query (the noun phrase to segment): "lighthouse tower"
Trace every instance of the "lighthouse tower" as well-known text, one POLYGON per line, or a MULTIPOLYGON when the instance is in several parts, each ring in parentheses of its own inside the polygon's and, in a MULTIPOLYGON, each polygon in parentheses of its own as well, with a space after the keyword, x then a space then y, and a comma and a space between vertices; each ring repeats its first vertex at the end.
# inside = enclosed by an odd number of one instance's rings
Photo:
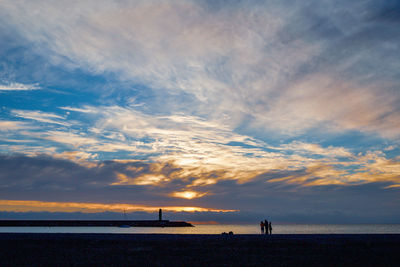
POLYGON ((162 219, 162 209, 159 209, 159 221, 163 220, 162 219))

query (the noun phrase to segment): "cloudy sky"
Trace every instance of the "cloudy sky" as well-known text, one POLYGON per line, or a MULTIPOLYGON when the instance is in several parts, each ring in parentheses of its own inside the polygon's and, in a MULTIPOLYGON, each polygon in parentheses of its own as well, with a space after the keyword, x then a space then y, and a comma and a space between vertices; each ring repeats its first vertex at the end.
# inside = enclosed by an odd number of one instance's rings
POLYGON ((334 0, 281 1, 199 0, 195 1, 117 0, 54 1, 1 0, 0 7, 0 209, 2 217, 43 215, 50 216, 111 216, 126 210, 132 217, 151 218, 161 206, 171 219, 226 222, 251 222, 266 218, 284 222, 400 222, 400 26, 400 3, 396 1, 348 1, 334 0))

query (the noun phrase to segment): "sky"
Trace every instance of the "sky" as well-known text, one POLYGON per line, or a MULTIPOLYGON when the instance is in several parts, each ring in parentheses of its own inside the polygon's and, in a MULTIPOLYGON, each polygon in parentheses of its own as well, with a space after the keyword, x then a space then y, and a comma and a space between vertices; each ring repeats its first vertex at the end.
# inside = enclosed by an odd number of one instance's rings
POLYGON ((337 0, 299 1, 217 0, 147 1, 103 0, 1 0, 0 5, 0 218, 120 218, 123 210, 133 219, 158 218, 158 209, 163 208, 167 218, 203 222, 236 223, 255 222, 264 219, 281 222, 348 223, 400 223, 400 41, 400 1, 347 1, 337 0))

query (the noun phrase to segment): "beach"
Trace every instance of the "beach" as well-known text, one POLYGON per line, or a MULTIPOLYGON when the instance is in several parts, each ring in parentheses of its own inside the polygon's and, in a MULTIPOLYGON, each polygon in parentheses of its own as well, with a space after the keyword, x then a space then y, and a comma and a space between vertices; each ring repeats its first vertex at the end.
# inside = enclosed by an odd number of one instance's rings
POLYGON ((82 234, 0 233, 0 261, 2 266, 86 266, 90 265, 105 266, 263 266, 267 265, 276 266, 398 266, 400 259, 400 234, 340 234, 274 235, 270 236, 260 235, 220 235, 144 234, 82 234))

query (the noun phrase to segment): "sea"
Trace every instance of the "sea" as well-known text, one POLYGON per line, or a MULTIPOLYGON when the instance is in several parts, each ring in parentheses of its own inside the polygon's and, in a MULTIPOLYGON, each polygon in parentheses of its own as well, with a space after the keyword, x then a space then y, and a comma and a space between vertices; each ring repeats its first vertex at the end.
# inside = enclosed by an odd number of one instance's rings
MULTIPOLYGON (((210 225, 193 225, 196 227, 167 227, 163 228, 159 227, 132 227, 128 228, 112 227, 0 227, 0 233, 83 233, 138 234, 220 234, 224 232, 229 233, 230 231, 236 234, 260 234, 260 228, 258 224, 212 224, 210 225)), ((400 224, 273 224, 273 234, 400 234, 400 224)))

